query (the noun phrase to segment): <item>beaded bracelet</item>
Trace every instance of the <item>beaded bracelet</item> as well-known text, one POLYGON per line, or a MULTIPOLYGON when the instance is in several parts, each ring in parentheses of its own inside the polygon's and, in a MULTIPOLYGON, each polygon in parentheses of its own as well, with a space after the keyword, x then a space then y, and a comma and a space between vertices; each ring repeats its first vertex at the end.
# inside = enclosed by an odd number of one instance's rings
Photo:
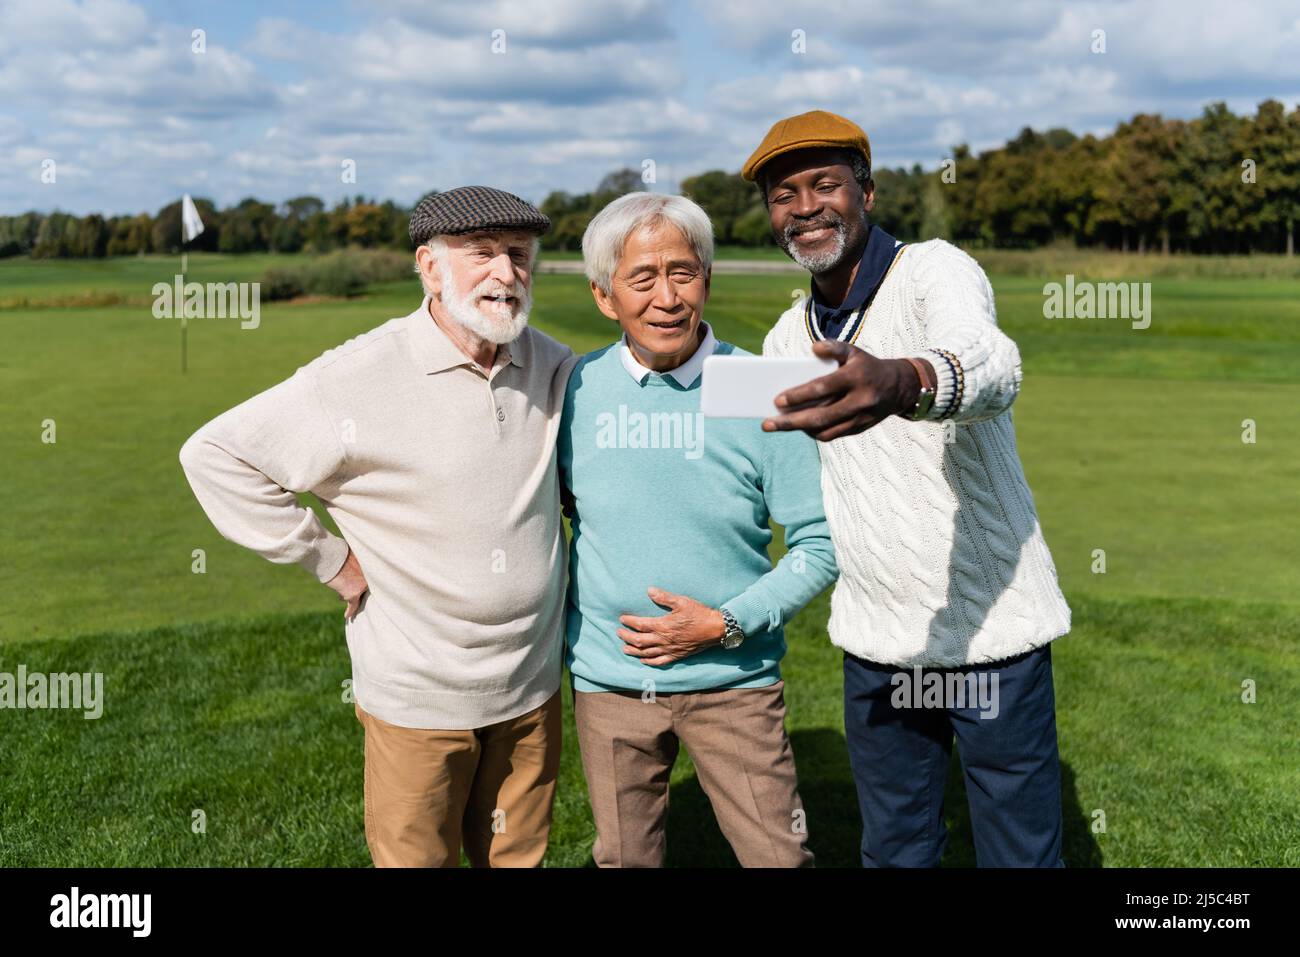
POLYGON ((959 410, 964 394, 964 371, 955 354, 947 350, 934 348, 928 350, 938 355, 947 362, 954 376, 954 394, 946 410, 939 416, 939 420, 949 418, 959 410))
POLYGON ((946 404, 939 412, 937 419, 941 420, 945 418, 954 406, 957 395, 956 389, 957 377, 955 366, 946 356, 936 350, 929 350, 946 365, 950 373, 952 385, 952 392, 947 398, 946 404))
POLYGON ((950 418, 960 410, 964 397, 965 388, 964 371, 960 361, 954 352, 942 350, 945 357, 953 365, 956 375, 956 388, 953 402, 945 414, 945 418, 950 418))

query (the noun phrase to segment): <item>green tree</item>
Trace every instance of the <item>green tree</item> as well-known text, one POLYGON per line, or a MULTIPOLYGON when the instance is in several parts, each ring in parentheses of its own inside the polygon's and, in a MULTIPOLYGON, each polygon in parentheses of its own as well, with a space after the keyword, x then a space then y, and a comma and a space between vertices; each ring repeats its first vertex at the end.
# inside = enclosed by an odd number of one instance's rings
POLYGON ((946 207, 949 213, 953 239, 969 242, 979 242, 983 237, 983 230, 975 204, 979 185, 980 161, 971 151, 967 144, 957 144, 952 149, 952 165, 949 169, 951 182, 940 181, 945 193, 946 207))
POLYGON ((1207 106, 1200 117, 1188 124, 1182 147, 1173 160, 1171 182, 1171 216, 1181 223, 1189 249, 1201 252, 1231 252, 1241 248, 1242 197, 1239 158, 1241 121, 1221 102, 1207 106))
POLYGON ((277 221, 274 207, 250 197, 243 200, 236 206, 225 211, 220 218, 220 233, 218 248, 221 252, 232 253, 260 252, 269 250, 277 221))
POLYGON ((870 218, 884 230, 897 238, 908 240, 914 240, 920 237, 921 219, 921 199, 920 168, 917 164, 912 170, 880 168, 873 171, 875 186, 875 205, 870 218))
POLYGON ((733 240, 739 244, 747 246, 776 245, 772 234, 769 210, 760 201, 751 207, 737 219, 733 227, 733 240))
MULTIPOLYGON (((162 208, 153 219, 150 229, 150 250, 157 253, 175 253, 180 251, 182 238, 181 201, 177 200, 162 208)), ((228 212, 219 214, 211 201, 203 198, 195 198, 194 202, 205 227, 204 231, 184 247, 191 251, 201 250, 212 251, 220 249, 220 237, 223 227, 223 221, 228 212)))
POLYGON ((1148 242, 1160 237, 1163 251, 1169 252, 1169 222, 1173 200, 1173 177, 1181 134, 1181 124, 1165 122, 1159 115, 1139 114, 1127 123, 1121 123, 1112 137, 1112 149, 1105 164, 1099 190, 1099 200, 1113 213, 1116 225, 1122 230, 1122 248, 1127 250, 1130 237, 1135 237, 1138 253, 1145 253, 1148 242))
POLYGON ((738 220, 752 209, 756 198, 755 187, 736 173, 728 173, 717 169, 682 180, 681 192, 701 206, 708 214, 712 222, 717 240, 722 243, 732 243, 738 241, 735 231, 738 220))
POLYGON ((1242 189, 1254 201, 1248 201, 1249 219, 1271 248, 1284 250, 1287 255, 1294 255, 1296 221, 1300 214, 1300 106, 1288 116, 1282 103, 1271 98, 1260 104, 1253 124, 1243 124, 1240 130, 1247 142, 1242 145, 1243 158, 1254 161, 1254 183, 1243 183, 1242 189))
POLYGON ((553 229, 544 239, 550 239, 546 248, 565 251, 580 249, 582 238, 593 214, 586 212, 571 212, 560 216, 558 220, 553 220, 553 229))
POLYGON ((57 258, 71 256, 77 233, 77 219, 69 214, 56 211, 43 218, 38 228, 32 250, 32 258, 57 258))
POLYGON ((596 189, 596 194, 609 196, 601 205, 607 205, 612 199, 627 193, 645 190, 646 186, 639 171, 629 168, 623 168, 612 172, 603 177, 596 189))
POLYGON ((928 174, 921 180, 921 190, 919 239, 939 238, 947 240, 952 238, 952 224, 942 183, 937 174, 928 174))
POLYGON ((357 202, 345 213, 346 233, 346 243, 367 248, 371 248, 383 245, 387 237, 385 210, 373 203, 357 202))
POLYGON ((28 254, 32 252, 43 217, 34 211, 16 216, 0 217, 0 258, 28 254))
POLYGON ((80 258, 101 258, 105 255, 109 236, 108 226, 103 216, 96 213, 83 217, 78 221, 75 239, 69 250, 69 255, 80 258))

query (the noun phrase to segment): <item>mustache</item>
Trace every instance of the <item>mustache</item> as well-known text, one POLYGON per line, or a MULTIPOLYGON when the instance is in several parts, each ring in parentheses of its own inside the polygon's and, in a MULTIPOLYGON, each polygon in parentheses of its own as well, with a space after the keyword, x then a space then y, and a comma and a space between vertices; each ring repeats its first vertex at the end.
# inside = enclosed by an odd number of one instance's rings
POLYGON ((842 229, 844 225, 843 219, 834 213, 830 213, 814 218, 795 222, 787 224, 783 231, 783 237, 786 243, 790 243, 796 234, 821 228, 842 229))
POLYGON ((499 294, 517 298, 522 298, 528 294, 528 288, 517 283, 506 286, 492 280, 486 280, 475 287, 468 295, 475 297, 482 296, 490 296, 499 294))

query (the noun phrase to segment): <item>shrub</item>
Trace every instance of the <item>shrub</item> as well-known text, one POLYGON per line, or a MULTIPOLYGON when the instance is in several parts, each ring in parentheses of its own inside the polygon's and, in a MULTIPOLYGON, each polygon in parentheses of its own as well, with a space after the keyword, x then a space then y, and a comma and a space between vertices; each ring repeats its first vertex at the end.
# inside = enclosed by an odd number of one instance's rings
POLYGON ((348 297, 360 294, 366 285, 361 269, 348 256, 341 254, 332 254, 305 266, 305 287, 309 294, 339 297, 348 297))
POLYGON ((297 262, 268 269, 261 279, 263 298, 268 301, 283 300, 306 294, 339 297, 350 297, 360 294, 369 284, 414 279, 413 258, 391 250, 370 250, 351 248, 304 259, 297 262))
POLYGON ((290 299, 303 294, 304 290, 302 267, 275 267, 266 271, 260 279, 260 294, 263 299, 270 301, 290 299))

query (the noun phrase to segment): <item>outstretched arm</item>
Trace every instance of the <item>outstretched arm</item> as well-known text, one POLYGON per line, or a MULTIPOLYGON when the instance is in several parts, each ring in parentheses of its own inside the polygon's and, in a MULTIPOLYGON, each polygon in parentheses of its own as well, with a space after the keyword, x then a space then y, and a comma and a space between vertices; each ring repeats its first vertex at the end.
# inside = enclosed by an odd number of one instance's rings
POLYGON ((909 416, 916 410, 922 384, 935 390, 934 402, 925 419, 950 418, 959 423, 991 418, 1011 407, 1021 383, 1020 355, 1016 344, 997 327, 992 287, 982 269, 970 256, 951 244, 941 243, 925 251, 913 274, 913 295, 926 342, 925 354, 909 358, 880 358, 852 345, 834 341, 817 342, 811 347, 815 355, 838 360, 840 369, 778 395, 776 405, 792 410, 764 421, 765 431, 801 429, 820 441, 861 433, 893 415, 909 416))

